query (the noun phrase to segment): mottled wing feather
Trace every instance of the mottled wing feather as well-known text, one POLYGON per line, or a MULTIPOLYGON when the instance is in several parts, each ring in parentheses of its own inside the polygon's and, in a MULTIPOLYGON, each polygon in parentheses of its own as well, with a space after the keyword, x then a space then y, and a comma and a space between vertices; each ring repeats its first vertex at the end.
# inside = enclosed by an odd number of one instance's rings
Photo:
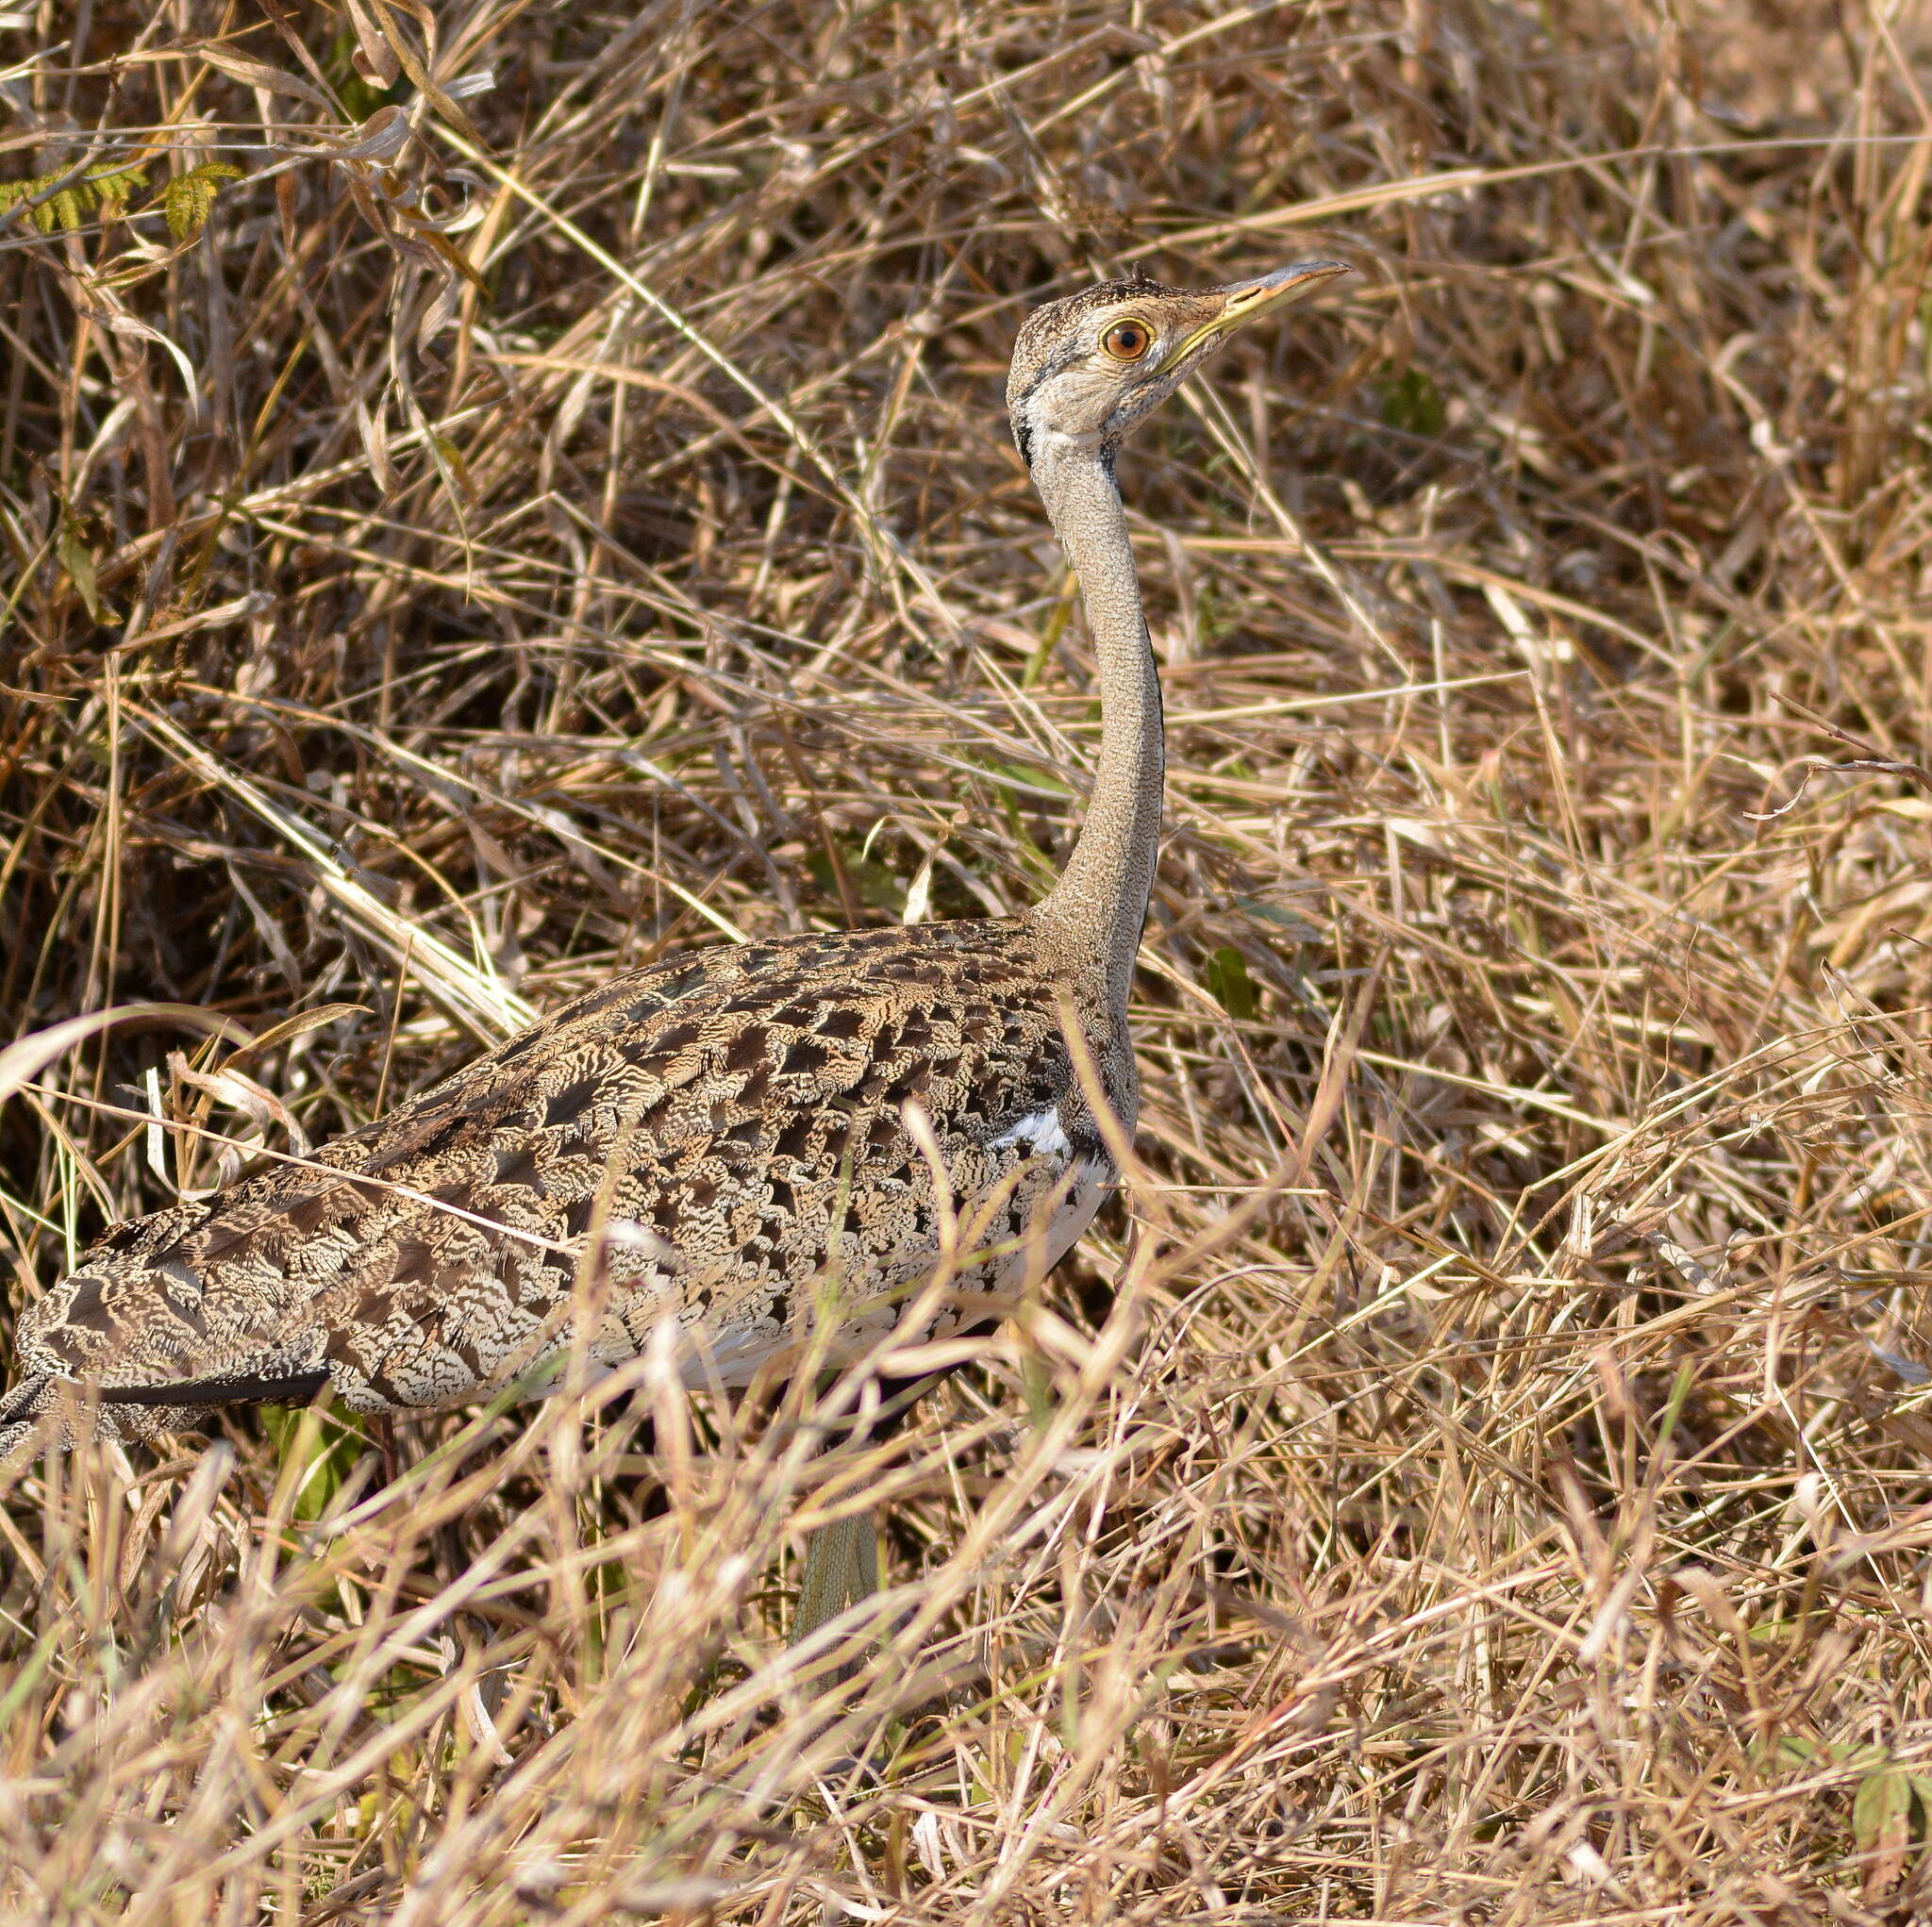
MULTIPOLYGON (((1048 968, 1024 923, 958 922, 708 951, 626 975, 581 998, 366 1129, 324 1148, 311 1167, 273 1166, 211 1197, 117 1227, 21 1321, 22 1362, 45 1379, 97 1378, 106 1402, 170 1406, 313 1392, 324 1373, 349 1404, 366 1409, 444 1405, 508 1380, 568 1342, 574 1286, 593 1219, 615 1228, 600 1248, 605 1308, 591 1345, 606 1360, 632 1353, 667 1313, 686 1327, 690 1376, 741 1382, 804 1335, 824 1278, 837 1276, 858 1336, 891 1326, 903 1292, 930 1271, 941 1216, 931 1167, 903 1121, 908 1100, 929 1117, 958 1204, 997 1196, 1008 1245, 1037 1227, 1058 1254, 1090 1217, 1107 1161, 1072 1070, 1059 1013, 1071 994, 1091 1042, 1106 1025, 1101 988, 1048 968)), ((1129 1116, 1132 1091, 1108 1096, 1129 1116)))

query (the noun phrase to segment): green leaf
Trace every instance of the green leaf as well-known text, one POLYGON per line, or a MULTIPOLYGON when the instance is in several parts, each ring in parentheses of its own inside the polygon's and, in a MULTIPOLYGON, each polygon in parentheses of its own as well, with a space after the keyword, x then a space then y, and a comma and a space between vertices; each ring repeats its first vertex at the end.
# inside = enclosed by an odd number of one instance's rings
POLYGON ((473 504, 477 500, 477 490, 461 451, 452 440, 441 436, 431 436, 431 445, 441 466, 446 469, 467 502, 473 504))
POLYGON ((298 1521, 310 1522, 322 1517, 368 1442, 358 1419, 332 1405, 319 1409, 308 1407, 265 1407, 265 1429, 276 1446, 278 1466, 285 1467, 299 1454, 301 1469, 291 1514, 298 1521))
POLYGON ((97 623, 102 619, 95 557, 75 525, 69 523, 61 531, 57 549, 58 560, 72 580, 92 620, 97 623))
POLYGON ((994 758, 967 756, 962 758, 1001 786, 1062 797, 1072 797, 1075 793, 1069 784, 1042 768, 1013 763, 994 758))
POLYGON ((169 180, 158 197, 171 237, 179 243, 193 239, 203 229, 224 181, 243 179, 243 171, 225 162, 202 162, 184 174, 169 180))
POLYGON ((1870 1774, 1861 1782, 1854 1801, 1852 1820, 1855 1840, 1861 1851, 1872 1852, 1878 1846, 1889 1822, 1910 1817, 1914 1798, 1910 1776, 1890 1767, 1870 1774))
MULTIPOLYGON (((87 218, 97 211, 107 216, 119 211, 132 189, 147 185, 145 166, 110 163, 88 170, 57 193, 28 210, 27 220, 39 233, 75 232, 87 218)), ((0 183, 0 212, 46 192, 68 173, 64 168, 24 180, 0 183)))
MULTIPOLYGON (((904 912, 908 885, 885 864, 862 855, 857 846, 841 839, 838 846, 840 863, 862 905, 897 915, 904 912)), ((822 889, 836 898, 839 894, 838 880, 831 859, 822 849, 808 854, 806 868, 822 889)))
POLYGON ((1207 988, 1231 1017, 1241 1022, 1253 1022, 1258 1007, 1258 990, 1247 969, 1242 954, 1233 945, 1218 948, 1207 960, 1206 972, 1207 988))
POLYGON ((1252 917, 1273 923, 1290 933, 1291 939, 1299 944, 1320 943, 1325 940, 1324 930, 1287 907, 1253 898, 1238 897, 1235 901, 1236 907, 1252 917))
POLYGON ((1446 403, 1432 378, 1422 369, 1411 367, 1397 376, 1383 379, 1378 385, 1383 420, 1389 426, 1430 440, 1441 434, 1446 423, 1446 403))

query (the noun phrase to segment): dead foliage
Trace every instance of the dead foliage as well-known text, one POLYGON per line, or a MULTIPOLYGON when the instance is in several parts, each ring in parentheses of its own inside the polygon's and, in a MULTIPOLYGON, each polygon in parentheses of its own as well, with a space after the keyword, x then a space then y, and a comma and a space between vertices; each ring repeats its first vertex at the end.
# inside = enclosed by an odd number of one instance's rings
POLYGON ((139 1000, 221 1013, 221 1038, 162 1017, 104 1028, 25 1078, 0 1122, 16 1306, 103 1224, 361 1122, 542 1005, 679 945, 1031 901, 1064 848, 1094 748, 1093 664, 997 402, 1007 345, 1029 303, 1129 263, 1194 281, 1341 252, 1361 278, 1237 346, 1123 465, 1170 704, 1172 828, 1139 981, 1143 1168, 1081 1260, 876 1463, 811 1459, 797 1427, 687 1404, 639 1367, 657 1443, 568 1398, 361 1436, 298 1414, 134 1464, 99 1451, 9 1479, 0 1522, 0 1913, 15 1922, 1104 1921, 1884 1922, 1921 1917, 1932 1829, 1928 956, 1926 133, 1924 13, 1858 0, 1666 4, 775 5, 57 0, 0 16, 0 806, 8 1034, 139 1000), (782 1643, 802 1532, 878 1489, 891 1499, 888 1591, 802 1655, 782 1643))

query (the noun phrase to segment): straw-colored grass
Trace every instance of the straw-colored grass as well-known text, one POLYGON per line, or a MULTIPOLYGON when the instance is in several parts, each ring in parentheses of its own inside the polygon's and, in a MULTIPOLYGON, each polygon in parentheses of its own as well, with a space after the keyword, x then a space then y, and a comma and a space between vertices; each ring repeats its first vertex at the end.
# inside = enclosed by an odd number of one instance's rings
POLYGON ((1092 660, 998 406, 1005 353, 1029 304, 1128 263, 1196 282, 1341 252, 1362 276, 1238 345, 1123 461, 1170 706, 1172 824, 1135 998, 1146 1094, 1134 1182, 1046 1294, 873 1461, 808 1459, 796 1427, 686 1404, 640 1369, 657 1436, 567 1398, 341 1437, 249 1414, 169 1454, 94 1452, 0 1476, 0 1919, 26 1923, 477 1922, 1903 1922, 1932 1904, 1932 1323, 1922 1304, 1932 1188, 1928 397, 1926 15, 1869 0, 1210 5, 531 6, 524 0, 53 0, 0 15, 0 179, 40 183, 0 220, 0 1021, 13 1036, 133 1000, 202 1005, 262 1040, 240 1054, 168 1019, 96 1033, 14 1092, 0 1121, 0 1199, 18 1308, 105 1223, 361 1122, 518 1021, 618 968, 734 936, 1025 905, 1064 849, 1095 744, 1092 660), (802 1654, 784 1644, 804 1533, 885 1493, 889 1589, 802 1654))

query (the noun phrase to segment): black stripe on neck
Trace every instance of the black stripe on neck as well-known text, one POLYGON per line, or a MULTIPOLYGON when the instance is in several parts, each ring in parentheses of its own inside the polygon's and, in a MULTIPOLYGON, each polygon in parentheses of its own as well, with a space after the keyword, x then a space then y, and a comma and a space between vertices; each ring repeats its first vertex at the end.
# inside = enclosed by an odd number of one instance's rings
POLYGON ((1015 399, 1010 410, 1010 419, 1016 445, 1030 472, 1034 461, 1034 444, 1033 430, 1027 412, 1032 398, 1045 382, 1061 372, 1085 352, 1084 344, 1076 340, 1067 343, 1039 368, 1015 399))

